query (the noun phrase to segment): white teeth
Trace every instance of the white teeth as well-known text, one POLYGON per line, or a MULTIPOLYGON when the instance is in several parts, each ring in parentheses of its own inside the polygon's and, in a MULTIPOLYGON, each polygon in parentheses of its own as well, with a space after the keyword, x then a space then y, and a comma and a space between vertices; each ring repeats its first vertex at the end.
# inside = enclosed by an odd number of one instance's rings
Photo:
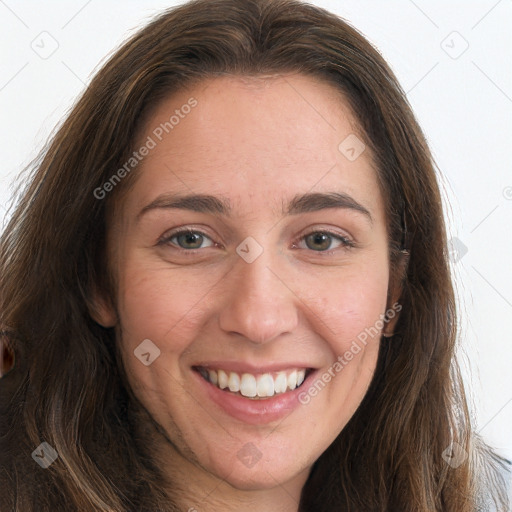
POLYGON ((226 373, 222 370, 218 370, 217 375, 218 375, 218 379, 217 386, 221 389, 225 389, 228 385, 228 377, 226 373))
POLYGON ((297 371, 295 370, 288 375, 287 380, 287 386, 292 390, 296 388, 297 386, 297 371))
POLYGON ((217 372, 213 370, 209 370, 208 373, 210 382, 214 383, 213 384, 217 385, 218 381, 218 377, 217 372))
POLYGON ((287 389, 287 377, 285 372, 279 372, 277 376, 274 381, 274 390, 276 394, 285 392, 287 389))
POLYGON ((296 369, 287 372, 283 371, 272 374, 267 373, 256 376, 252 374, 245 373, 240 376, 237 372, 227 372, 223 370, 216 370, 203 368, 199 370, 202 376, 214 385, 223 390, 227 388, 234 393, 238 392, 242 395, 249 398, 262 398, 269 397, 289 391, 294 390, 304 382, 306 373, 306 369, 296 369))
POLYGON ((231 372, 229 376, 228 384, 230 392, 236 392, 240 391, 240 378, 238 374, 236 373, 231 372))
POLYGON ((257 392, 259 397, 270 397, 274 395, 274 380, 270 374, 263 374, 258 378, 257 383, 257 392))
POLYGON ((257 389, 256 378, 250 374, 244 373, 242 376, 240 386, 240 393, 244 396, 254 398, 257 394, 257 389))

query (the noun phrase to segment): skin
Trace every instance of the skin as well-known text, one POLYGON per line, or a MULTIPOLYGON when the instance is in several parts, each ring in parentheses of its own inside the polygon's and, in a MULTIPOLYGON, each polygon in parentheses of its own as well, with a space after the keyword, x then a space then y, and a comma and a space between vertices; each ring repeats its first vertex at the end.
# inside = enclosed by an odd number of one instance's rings
POLYGON ((376 368, 380 335, 373 338, 308 402, 277 421, 257 426, 238 421, 203 397, 191 366, 200 361, 237 360, 261 366, 273 362, 305 362, 324 374, 365 328, 375 325, 385 311, 389 280, 388 244, 383 200, 368 147, 355 161, 349 161, 337 147, 349 134, 358 133, 350 107, 330 85, 304 75, 292 75, 254 79, 235 77, 216 78, 166 99, 153 110, 140 137, 141 145, 152 131, 193 96, 199 104, 138 164, 136 181, 126 194, 109 228, 109 250, 118 281, 117 302, 112 309, 99 297, 95 315, 101 325, 117 327, 125 371, 135 394, 166 435, 154 435, 161 465, 174 483, 184 489, 180 496, 182 510, 210 510, 297 511, 301 490, 316 459, 334 440, 360 405, 376 368), (139 216, 141 210, 162 194, 212 194, 230 202, 231 216, 157 207, 139 216), (371 217, 349 208, 332 208, 286 216, 282 210, 294 195, 310 192, 337 192, 348 194, 367 209, 371 217), (181 238, 159 244, 159 240, 186 226, 205 234, 201 247, 192 252, 181 238), (162 353, 150 366, 144 366, 133 352, 144 339, 150 339, 162 353), (235 252, 238 245, 250 235, 264 250, 253 263, 248 263, 235 252), (345 247, 335 237, 327 239, 326 248, 305 235, 328 229, 353 241, 356 247, 345 247), (236 455, 249 442, 261 452, 261 460, 247 468, 236 455))

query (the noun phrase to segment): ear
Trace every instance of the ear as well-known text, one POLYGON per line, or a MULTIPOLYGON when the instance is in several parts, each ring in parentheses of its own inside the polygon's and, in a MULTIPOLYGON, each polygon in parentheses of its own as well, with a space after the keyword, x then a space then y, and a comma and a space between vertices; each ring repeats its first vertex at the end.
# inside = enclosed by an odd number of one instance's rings
POLYGON ((110 300, 96 288, 92 292, 91 297, 87 302, 87 307, 90 315, 95 322, 106 328, 113 328, 117 323, 117 315, 113 306, 112 305, 110 300))
POLYGON ((396 325, 398 321, 402 307, 399 303, 403 289, 403 284, 407 271, 410 255, 409 251, 403 250, 399 254, 397 264, 395 264, 394 271, 390 279, 387 302, 385 324, 382 331, 382 335, 385 337, 390 337, 394 334, 396 325), (393 316, 386 314, 390 311, 393 311, 393 316))

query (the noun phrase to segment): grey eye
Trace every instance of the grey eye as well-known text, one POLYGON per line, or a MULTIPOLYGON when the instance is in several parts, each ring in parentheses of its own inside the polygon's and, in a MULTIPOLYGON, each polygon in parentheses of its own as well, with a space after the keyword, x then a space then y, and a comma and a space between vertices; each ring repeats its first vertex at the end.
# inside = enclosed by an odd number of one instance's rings
POLYGON ((187 250, 187 249, 192 250, 212 246, 213 244, 210 238, 200 232, 187 230, 175 233, 162 242, 167 243, 171 243, 179 247, 179 248, 187 250), (207 245, 202 245, 207 242, 207 245))

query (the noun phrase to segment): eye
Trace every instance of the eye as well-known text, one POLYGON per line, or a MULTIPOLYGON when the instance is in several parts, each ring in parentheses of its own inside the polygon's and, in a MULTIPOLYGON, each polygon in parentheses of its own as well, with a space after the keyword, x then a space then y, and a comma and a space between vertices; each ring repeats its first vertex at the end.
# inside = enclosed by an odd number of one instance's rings
MULTIPOLYGON (((325 230, 317 230, 304 235, 299 239, 299 243, 293 244, 293 248, 308 249, 318 252, 330 252, 340 248, 348 248, 355 247, 355 243, 345 236, 325 230)), ((183 229, 166 235, 159 240, 158 245, 172 245, 184 251, 192 251, 214 246, 216 245, 211 238, 201 231, 190 229, 183 229)))
POLYGON ((187 230, 178 231, 166 236, 159 241, 158 245, 172 244, 181 249, 188 250, 203 249, 201 248, 210 247, 214 245, 213 241, 206 235, 199 231, 187 229, 187 230), (206 246, 202 244, 206 242, 206 246))
MULTIPOLYGON (((341 247, 347 248, 356 247, 353 241, 346 237, 329 231, 314 231, 303 236, 300 240, 305 242, 306 248, 318 252, 326 252, 341 247)), ((295 246, 295 247, 304 248, 304 247, 295 246)))

